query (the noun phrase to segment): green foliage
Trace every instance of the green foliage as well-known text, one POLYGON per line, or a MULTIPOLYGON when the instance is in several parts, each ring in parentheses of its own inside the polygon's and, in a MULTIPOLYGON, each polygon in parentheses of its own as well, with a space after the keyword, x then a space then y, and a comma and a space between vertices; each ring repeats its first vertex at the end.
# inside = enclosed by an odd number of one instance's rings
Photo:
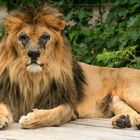
POLYGON ((134 53, 135 55, 135 51, 137 47, 138 46, 128 46, 126 50, 126 47, 124 50, 124 48, 117 51, 108 51, 105 49, 104 48, 103 53, 99 54, 96 56, 97 60, 97 63, 105 66, 107 65, 113 67, 127 66, 131 67, 132 64, 135 68, 137 66, 134 64, 137 64, 135 63, 140 64, 139 60, 135 57, 134 53))
POLYGON ((140 29, 139 31, 140 23, 140 17, 139 13, 140 9, 140 1, 138 0, 132 0, 134 1, 126 0, 112 0, 112 1, 114 5, 110 11, 110 12, 105 22, 106 23, 101 23, 94 27, 90 25, 89 26, 89 21, 91 18, 91 12, 92 8, 90 7, 84 6, 74 6, 74 1, 69 1, 68 5, 66 5, 66 2, 61 0, 61 7, 60 5, 61 10, 65 13, 65 18, 69 21, 73 21, 74 25, 67 28, 65 32, 66 32, 68 37, 70 40, 72 46, 72 50, 76 56, 78 60, 91 64, 101 65, 105 66, 120 67, 126 66, 131 67, 140 68, 140 56, 139 58, 140 52, 140 29))
POLYGON ((4 29, 2 24, 0 24, 0 38, 2 38, 4 34, 4 29))
POLYGON ((74 26, 66 28, 65 32, 67 32, 68 37, 70 40, 72 48, 72 50, 75 54, 76 55, 78 60, 83 61, 87 63, 91 63, 93 60, 93 54, 92 50, 93 48, 91 43, 93 39, 92 35, 93 29, 89 30, 90 26, 88 24, 89 19, 90 21, 91 16, 91 12, 88 11, 88 9, 82 8, 78 10, 77 9, 70 13, 66 15, 66 19, 69 21, 73 21, 75 24, 74 26), (88 44, 88 49, 87 47, 88 44), (72 14, 74 15, 71 15, 72 14))
MULTIPOLYGON (((130 0, 118 0, 113 3, 115 4, 110 11, 110 12, 105 23, 101 24, 99 24, 95 27, 91 27, 88 23, 88 19, 89 20, 86 15, 85 18, 84 18, 76 22, 75 26, 73 27, 68 28, 68 37, 70 38, 72 45, 72 49, 73 51, 76 55, 79 60, 82 61, 92 64, 107 66, 120 67, 126 66, 131 67, 140 68, 140 44, 140 29, 139 31, 140 25, 140 17, 139 13, 140 9, 140 1, 138 0, 128 1, 130 0), (85 24, 83 24, 83 19, 85 22, 85 24)), ((84 6, 84 11, 82 8, 82 12, 90 12, 84 6)), ((80 17, 81 13, 79 8, 77 15, 77 17, 80 17)), ((75 22, 75 16, 71 16, 73 17, 69 20, 74 20, 75 22)))
POLYGON ((38 1, 36 0, 0 0, 0 5, 6 5, 8 10, 8 11, 13 9, 18 8, 23 5, 25 4, 36 5, 34 4, 38 1))
POLYGON ((128 1, 130 0, 119 0, 114 4, 116 4, 111 10, 109 15, 108 16, 106 23, 100 26, 99 29, 102 29, 102 31, 98 33, 97 37, 98 36, 96 41, 102 42, 101 48, 94 43, 94 47, 99 47, 100 52, 97 54, 96 52, 96 59, 94 59, 93 63, 100 65, 118 67, 126 66, 131 67, 140 68, 140 56, 139 58, 140 52, 140 47, 139 42, 140 44, 140 37, 139 39, 140 33, 140 29, 139 31, 140 23, 140 17, 139 13, 140 7, 140 1, 138 0, 128 1))
MULTIPOLYGON (((109 15, 104 23, 99 23, 95 26, 90 25, 89 22, 92 16, 92 4, 99 4, 99 10, 101 8, 103 3, 108 2, 107 0, 77 0, 47 0, 47 3, 51 4, 59 8, 64 14, 66 20, 68 21, 69 25, 64 32, 69 39, 71 43, 71 48, 73 52, 76 56, 78 60, 91 64, 101 65, 105 66, 120 67, 127 66, 129 67, 140 68, 140 29, 139 31, 140 25, 140 0, 110 0, 114 5, 110 11, 109 15)), ((34 5, 38 0, 0 0, 0 5, 3 1, 3 3, 8 6, 8 10, 15 8, 22 4, 26 3, 34 5)), ((1 33, 3 32, 0 27, 1 33)))

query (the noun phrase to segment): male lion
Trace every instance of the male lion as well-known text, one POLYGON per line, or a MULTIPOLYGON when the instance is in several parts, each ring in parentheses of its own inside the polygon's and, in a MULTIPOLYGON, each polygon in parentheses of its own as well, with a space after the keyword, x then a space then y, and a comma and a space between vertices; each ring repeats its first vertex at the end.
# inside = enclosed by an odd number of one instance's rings
POLYGON ((124 128, 134 126, 140 130, 140 70, 125 68, 118 68, 120 69, 94 66, 89 65, 76 61, 74 57, 72 56, 68 42, 62 33, 65 27, 65 22, 61 13, 56 9, 49 7, 45 7, 40 9, 24 11, 18 11, 7 16, 4 21, 5 31, 5 35, 0 45, 0 129, 4 128, 12 121, 19 122, 22 128, 33 128, 58 125, 65 123, 73 119, 88 117, 112 117, 112 124, 114 128, 124 128))

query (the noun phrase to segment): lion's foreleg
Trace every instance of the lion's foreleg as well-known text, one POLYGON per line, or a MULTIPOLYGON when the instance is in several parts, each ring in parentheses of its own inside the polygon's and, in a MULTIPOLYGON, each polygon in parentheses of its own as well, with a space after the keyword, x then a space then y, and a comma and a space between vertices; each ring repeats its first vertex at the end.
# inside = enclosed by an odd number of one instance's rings
POLYGON ((47 110, 41 109, 37 110, 39 109, 34 109, 33 112, 29 113, 26 116, 22 116, 20 120, 19 119, 19 123, 20 123, 22 128, 36 128, 46 126, 54 126, 62 124, 71 120, 72 119, 76 119, 76 115, 74 114, 74 110, 68 105, 61 105, 53 109, 47 110))
POLYGON ((11 112, 10 112, 5 104, 1 103, 0 104, 0 129, 3 129, 8 126, 8 124, 12 122, 13 120, 11 112))
POLYGON ((112 106, 112 111, 113 111, 115 115, 112 119, 112 124, 114 128, 124 128, 128 127, 135 126, 136 120, 140 115, 127 104, 123 101, 117 96, 115 96, 113 97, 112 106))

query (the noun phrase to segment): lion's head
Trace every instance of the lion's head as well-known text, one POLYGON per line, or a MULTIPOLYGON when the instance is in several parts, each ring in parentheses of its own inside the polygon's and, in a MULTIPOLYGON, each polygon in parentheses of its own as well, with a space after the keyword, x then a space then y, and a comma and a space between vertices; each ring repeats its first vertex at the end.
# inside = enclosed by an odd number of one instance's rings
POLYGON ((33 73, 39 73, 43 71, 43 70, 45 66, 45 71, 48 64, 55 62, 54 61, 55 58, 58 61, 64 61, 62 60, 61 59, 61 55, 65 55, 62 53, 65 53, 64 48, 64 40, 62 40, 62 32, 65 26, 65 22, 62 15, 56 9, 48 7, 40 9, 37 9, 33 11, 29 10, 25 12, 16 12, 10 15, 4 20, 4 24, 6 32, 6 43, 11 43, 5 46, 10 48, 8 48, 8 52, 9 52, 11 48, 12 52, 14 49, 14 56, 15 61, 22 63, 22 65, 28 72, 33 73))
POLYGON ((75 106, 77 102, 82 98, 83 94, 84 75, 82 70, 79 65, 73 57, 70 50, 68 43, 64 36, 62 32, 65 27, 65 22, 61 13, 57 10, 49 7, 44 8, 24 11, 17 11, 7 16, 4 20, 5 31, 5 35, 0 45, 0 101, 8 104, 14 115, 15 120, 18 120, 21 115, 25 114, 30 111, 34 108, 52 108, 57 106, 61 104, 67 103, 75 106))

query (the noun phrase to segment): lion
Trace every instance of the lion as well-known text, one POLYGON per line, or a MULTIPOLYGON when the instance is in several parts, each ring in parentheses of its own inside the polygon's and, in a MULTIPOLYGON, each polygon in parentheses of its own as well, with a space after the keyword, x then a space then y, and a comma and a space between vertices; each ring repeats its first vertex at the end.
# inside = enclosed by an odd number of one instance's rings
POLYGON ((71 51, 69 42, 63 33, 66 23, 61 12, 55 8, 43 6, 45 7, 29 10, 18 10, 7 16, 3 22, 5 30, 5 34, 0 44, 0 128, 4 129, 13 122, 19 122, 21 127, 27 129, 49 126, 57 126, 79 118, 112 118, 112 122, 113 128, 121 128, 134 127, 139 130, 140 128, 140 70, 128 68, 115 68, 95 66, 83 63, 76 60, 71 51))

